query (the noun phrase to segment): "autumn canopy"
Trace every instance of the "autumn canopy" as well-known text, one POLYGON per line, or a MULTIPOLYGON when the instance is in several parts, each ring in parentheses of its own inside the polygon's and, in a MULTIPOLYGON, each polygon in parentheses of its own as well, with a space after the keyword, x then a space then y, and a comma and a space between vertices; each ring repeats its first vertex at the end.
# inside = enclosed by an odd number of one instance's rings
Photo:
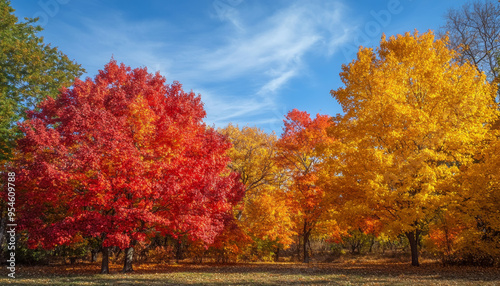
POLYGON ((490 264, 500 263, 499 135, 493 124, 498 121, 497 86, 473 65, 459 61, 459 53, 449 48, 447 37, 437 39, 432 32, 416 32, 382 38, 379 48, 360 48, 356 59, 342 67, 341 78, 344 86, 330 92, 342 108, 343 114, 313 116, 296 108, 286 114, 282 135, 268 134, 255 127, 229 126, 217 129, 204 124, 205 111, 199 95, 184 92, 180 83, 166 84, 166 79, 143 68, 133 69, 111 60, 94 79, 76 80, 70 88, 62 88, 57 97, 44 99, 18 126, 22 134, 13 153, 12 166, 17 175, 18 222, 25 242, 32 248, 47 249, 70 247, 102 252, 102 273, 109 273, 108 252, 125 250, 124 271, 131 271, 135 248, 158 254, 176 252, 177 261, 189 254, 196 262, 208 258, 221 262, 237 261, 280 260, 280 252, 297 261, 310 262, 315 242, 340 255, 349 242, 352 253, 360 253, 362 239, 369 245, 369 252, 377 245, 382 249, 391 242, 410 252, 412 265, 419 266, 419 253, 423 247, 447 261, 486 261, 490 264))
POLYGON ((478 145, 489 138, 487 125, 497 119, 498 111, 495 102, 496 86, 487 82, 485 76, 469 63, 460 64, 456 61, 457 53, 447 48, 447 38, 436 40, 431 32, 421 34, 417 32, 382 39, 379 49, 375 53, 372 49, 364 48, 359 51, 358 58, 348 65, 344 65, 341 78, 346 87, 330 92, 341 105, 345 114, 337 117, 332 133, 345 144, 340 157, 345 167, 342 169, 344 184, 350 192, 356 192, 351 203, 360 215, 375 216, 381 221, 386 233, 393 235, 405 234, 410 242, 413 265, 419 265, 417 246, 421 234, 440 213, 445 212, 455 199, 456 192, 466 191, 452 187, 454 178, 467 166, 473 164, 475 154, 479 153, 478 145))
POLYGON ((130 69, 111 60, 94 80, 76 81, 72 88, 63 90, 57 99, 48 99, 21 124, 21 129, 26 135, 19 143, 19 150, 24 154, 20 161, 19 180, 24 183, 18 199, 23 203, 21 226, 29 231, 29 241, 32 246, 50 248, 84 238, 98 238, 104 247, 117 246, 124 249, 146 240, 157 232, 174 235, 188 235, 192 240, 199 239, 209 244, 224 227, 224 221, 243 194, 243 187, 236 174, 226 168, 229 159, 224 152, 231 146, 225 138, 202 122, 205 114, 200 98, 193 93, 185 93, 178 82, 166 86, 163 76, 150 74, 144 69, 130 69))

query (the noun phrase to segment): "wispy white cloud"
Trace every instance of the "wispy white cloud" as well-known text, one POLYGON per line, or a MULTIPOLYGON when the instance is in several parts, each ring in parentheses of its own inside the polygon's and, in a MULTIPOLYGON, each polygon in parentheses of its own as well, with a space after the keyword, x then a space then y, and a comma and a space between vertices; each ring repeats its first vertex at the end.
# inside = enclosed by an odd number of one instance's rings
MULTIPOLYGON (((268 112, 278 107, 279 93, 293 78, 301 75, 307 67, 307 56, 313 53, 320 56, 330 56, 337 51, 342 44, 349 40, 350 29, 347 21, 343 15, 346 8, 339 2, 329 2, 317 1, 312 3, 295 2, 289 6, 263 18, 259 23, 253 22, 238 21, 238 29, 233 33, 227 36, 227 42, 216 49, 199 55, 198 59, 197 72, 187 75, 208 82, 227 82, 240 79, 259 83, 247 92, 244 96, 251 99, 240 105, 241 97, 226 98, 228 102, 237 103, 225 106, 224 102, 206 101, 208 107, 212 107, 216 114, 232 114, 228 116, 216 116, 221 120, 237 120, 242 117, 253 115, 260 117, 259 122, 271 122, 282 121, 273 112, 268 112)), ((235 26, 235 22, 229 19, 237 13, 228 13, 226 21, 235 26)))
POLYGON ((262 95, 263 95, 276 92, 278 89, 290 79, 294 76, 296 75, 297 71, 293 69, 279 74, 279 75, 268 82, 257 92, 257 94, 262 95))
POLYGON ((207 112, 207 121, 211 124, 215 124, 218 126, 224 126, 231 122, 235 123, 256 124, 255 119, 251 118, 260 118, 260 115, 268 113, 272 111, 274 107, 274 103, 270 101, 262 100, 262 98, 252 97, 243 97, 227 96, 219 94, 217 91, 214 92, 201 89, 200 92, 202 100, 205 104, 205 108, 207 112))
POLYGON ((240 22, 241 16, 237 7, 241 5, 245 0, 231 0, 227 1, 223 0, 214 0, 212 3, 213 12, 216 13, 210 13, 213 19, 217 19, 221 21, 226 21, 232 24, 238 31, 243 31, 243 28, 240 22))
POLYGON ((153 19, 138 21, 132 21, 119 13, 100 20, 82 18, 82 27, 66 27, 69 33, 78 37, 79 46, 74 48, 78 50, 91 75, 113 56, 118 60, 132 66, 147 66, 150 71, 159 71, 166 76, 168 81, 179 80, 187 88, 201 94, 207 110, 209 122, 220 124, 254 117, 255 122, 277 122, 276 110, 280 92, 295 77, 301 76, 308 69, 308 56, 327 57, 335 53, 342 44, 349 40, 349 26, 345 14, 345 7, 341 2, 319 1, 306 2, 296 1, 273 12, 255 17, 246 17, 244 5, 251 5, 246 3, 232 7, 223 14, 223 19, 212 18, 209 22, 219 21, 211 34, 200 33, 183 38, 177 37, 179 28, 166 20, 153 19), (236 92, 224 86, 240 86, 236 92), (226 25, 219 25, 222 19, 226 25))
POLYGON ((201 55, 198 59, 200 63, 198 71, 206 75, 204 80, 213 81, 223 81, 241 77, 248 77, 261 80, 261 87, 257 88, 255 94, 260 95, 266 92, 275 93, 295 76, 299 76, 304 65, 304 58, 310 53, 314 52, 326 56, 333 54, 342 44, 349 40, 350 29, 344 16, 345 6, 338 2, 313 1, 307 3, 297 2, 265 18, 259 23, 243 23, 245 33, 235 33, 229 36, 228 44, 224 45, 213 51, 201 55))

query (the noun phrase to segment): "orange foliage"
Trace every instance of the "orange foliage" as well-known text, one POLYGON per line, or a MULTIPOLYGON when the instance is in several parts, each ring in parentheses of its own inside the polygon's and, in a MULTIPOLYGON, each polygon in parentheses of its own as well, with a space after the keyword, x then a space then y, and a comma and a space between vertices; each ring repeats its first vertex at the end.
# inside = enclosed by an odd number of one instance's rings
MULTIPOLYGON (((308 113, 293 109, 286 117, 284 131, 277 144, 278 148, 277 164, 284 170, 290 179, 287 185, 288 189, 286 192, 287 205, 291 210, 293 220, 295 223, 295 232, 302 234, 304 246, 308 243, 310 237, 312 232, 321 221, 326 221, 331 207, 331 199, 327 191, 318 183, 318 174, 321 165, 324 161, 324 155, 321 147, 330 143, 333 139, 329 137, 326 131, 331 124, 330 117, 325 115, 317 115, 315 119, 311 119, 308 113)), ((308 261, 308 254, 305 246, 304 248, 304 260, 308 261)))

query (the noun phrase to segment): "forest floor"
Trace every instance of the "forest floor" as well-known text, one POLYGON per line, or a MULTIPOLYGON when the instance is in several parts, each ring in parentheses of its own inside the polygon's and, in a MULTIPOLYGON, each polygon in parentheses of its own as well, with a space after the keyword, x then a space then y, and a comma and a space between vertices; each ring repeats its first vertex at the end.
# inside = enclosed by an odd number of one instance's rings
POLYGON ((349 259, 330 263, 313 263, 309 264, 293 263, 252 263, 218 264, 209 263, 199 264, 184 263, 176 264, 140 264, 134 265, 134 273, 120 274, 121 264, 111 264, 111 274, 106 275, 98 274, 100 265, 96 263, 80 263, 72 265, 38 266, 16 266, 16 279, 8 278, 5 265, 0 272, 0 285, 137 285, 500 285, 500 267, 444 266, 438 262, 424 261, 420 267, 412 267, 408 263, 382 260, 349 259))

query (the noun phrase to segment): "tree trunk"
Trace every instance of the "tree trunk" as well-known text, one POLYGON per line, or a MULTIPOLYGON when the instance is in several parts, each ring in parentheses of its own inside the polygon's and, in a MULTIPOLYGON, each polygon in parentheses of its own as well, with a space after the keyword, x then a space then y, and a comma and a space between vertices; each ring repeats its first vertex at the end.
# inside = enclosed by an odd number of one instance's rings
POLYGON ((375 244, 375 236, 373 235, 372 234, 370 242, 369 253, 372 253, 374 244, 375 244))
POLYGON ((92 249, 91 251, 91 255, 90 262, 95 262, 97 261, 97 257, 98 251, 97 249, 92 249))
POLYGON ((418 245, 417 245, 420 233, 418 230, 416 230, 414 231, 405 233, 409 241, 411 250, 412 262, 411 266, 419 266, 418 255, 418 245))
POLYGON ((309 263, 309 253, 307 249, 308 241, 309 243, 310 230, 307 230, 307 222, 304 222, 304 229, 303 236, 304 236, 303 243, 303 255, 304 259, 303 262, 305 263, 309 263))
POLYGON ((275 262, 279 262, 279 255, 280 251, 280 247, 278 244, 277 249, 275 255, 275 262))
POLYGON ((300 250, 301 242, 301 235, 299 234, 297 234, 297 261, 300 262, 301 260, 301 248, 300 250))
POLYGON ((101 274, 109 274, 109 247, 102 247, 102 259, 101 270, 101 274))
POLYGON ((126 273, 133 272, 133 267, 132 267, 134 251, 133 245, 125 250, 124 263, 123 270, 122 268, 122 273, 126 273))
POLYGON ((183 254, 182 250, 183 244, 182 238, 179 238, 176 243, 176 253, 175 258, 176 256, 176 261, 178 264, 181 259, 182 261, 183 254))

